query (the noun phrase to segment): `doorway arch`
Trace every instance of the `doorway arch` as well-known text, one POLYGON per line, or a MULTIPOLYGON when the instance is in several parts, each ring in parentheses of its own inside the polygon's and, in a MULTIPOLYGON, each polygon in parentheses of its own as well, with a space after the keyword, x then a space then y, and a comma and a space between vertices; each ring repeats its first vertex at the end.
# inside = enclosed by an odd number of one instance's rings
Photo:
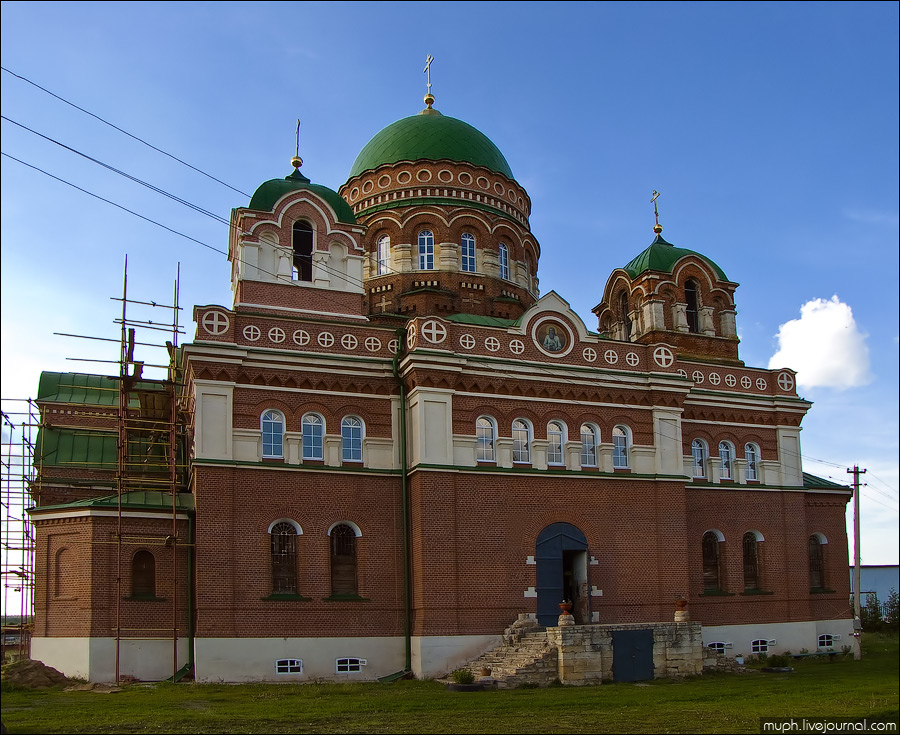
POLYGON ((558 522, 545 527, 537 537, 535 558, 537 569, 537 603, 539 624, 543 626, 556 626, 560 613, 559 603, 565 599, 571 600, 573 604, 572 613, 577 624, 587 624, 590 620, 588 572, 588 549, 585 535, 573 524, 558 522))

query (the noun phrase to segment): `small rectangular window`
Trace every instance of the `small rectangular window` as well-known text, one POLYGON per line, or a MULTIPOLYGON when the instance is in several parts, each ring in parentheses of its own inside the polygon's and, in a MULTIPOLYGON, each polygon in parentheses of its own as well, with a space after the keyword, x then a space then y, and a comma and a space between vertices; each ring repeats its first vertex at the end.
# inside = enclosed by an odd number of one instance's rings
POLYGON ((302 674, 302 660, 298 659, 280 659, 275 662, 275 668, 276 674, 302 674))
POLYGON ((336 673, 355 673, 361 671, 361 667, 366 665, 367 661, 365 659, 353 658, 341 658, 336 660, 336 673))

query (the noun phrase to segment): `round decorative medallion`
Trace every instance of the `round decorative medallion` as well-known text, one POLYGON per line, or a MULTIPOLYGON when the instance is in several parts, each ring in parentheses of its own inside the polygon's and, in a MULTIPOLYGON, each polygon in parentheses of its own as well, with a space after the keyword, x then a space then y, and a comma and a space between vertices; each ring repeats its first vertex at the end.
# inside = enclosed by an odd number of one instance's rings
POLYGON ((445 169, 438 172, 438 177, 441 182, 445 183, 449 183, 453 180, 453 175, 451 171, 445 169))
POLYGON ((604 356, 605 361, 609 364, 616 364, 618 361, 618 354, 615 350, 609 349, 605 351, 604 356))
POLYGON ((425 169, 421 169, 416 172, 416 179, 420 182, 429 182, 432 178, 432 174, 430 170, 425 169))
POLYGON ((355 200, 359 197, 360 191, 358 187, 354 187, 351 191, 350 193, 350 197, 351 201, 355 200))
POLYGON ((276 343, 282 343, 285 339, 286 335, 283 329, 279 327, 274 327, 269 330, 268 335, 269 340, 276 343))
POLYGON ((334 345, 335 339, 333 334, 329 332, 321 332, 317 337, 317 341, 320 346, 328 348, 334 345))
POLYGON ((692 380, 697 384, 701 384, 704 382, 705 378, 704 374, 700 370, 695 370, 691 376, 692 380))
POLYGON ((247 325, 243 330, 243 335, 247 340, 252 341, 257 341, 261 336, 261 330, 257 326, 253 325, 247 325))
POLYGON ((752 383, 751 379, 747 376, 743 376, 740 381, 743 388, 748 389, 751 387, 752 383))
POLYGON ((672 352, 668 347, 662 346, 657 346, 653 352, 653 358, 657 365, 664 368, 670 367, 674 362, 674 356, 672 352))
POLYGON ((417 329, 415 323, 410 323, 407 329, 407 333, 406 338, 407 349, 411 350, 415 348, 417 337, 417 329))
POLYGON ((466 172, 460 172, 457 177, 459 182, 464 185, 470 185, 473 180, 472 176, 466 172))
POLYGON ((505 191, 503 185, 498 182, 495 182, 494 186, 494 190, 497 194, 501 196, 503 195, 505 191))
POLYGON ((341 343, 344 348, 348 350, 354 350, 358 345, 358 339, 354 335, 350 334, 344 334, 341 339, 341 343))
POLYGON ((713 372, 709 374, 708 378, 711 385, 718 386, 721 382, 721 377, 717 372, 713 372))
POLYGON ((793 376, 789 373, 785 372, 781 372, 778 376, 777 383, 782 390, 787 391, 792 391, 794 386, 794 381, 793 376))
POLYGON ((412 178, 411 172, 406 171, 402 171, 397 174, 397 179, 398 183, 402 184, 406 184, 410 182, 412 178))
POLYGON ((728 387, 733 387, 736 385, 737 381, 733 374, 727 374, 724 379, 725 383, 728 387))
POLYGON ((397 354, 399 347, 399 340, 395 338, 389 341, 388 346, 388 350, 393 354, 397 354))
POLYGON ((626 354, 625 359, 628 365, 634 367, 638 365, 640 360, 636 352, 631 351, 626 354))
POLYGON ((230 321, 227 315, 218 311, 210 311, 204 315, 201 323, 205 331, 213 335, 220 335, 227 331, 230 325, 230 321))
POLYGON ((679 376, 680 376, 685 379, 687 379, 688 375, 686 370, 680 368, 677 372, 679 376))
POLYGON ((372 191, 374 187, 374 184, 370 181, 365 181, 363 184, 362 189, 363 193, 368 193, 372 191))
POLYGON ((377 337, 370 336, 365 339, 365 345, 366 349, 372 352, 376 352, 380 350, 382 346, 381 342, 377 337))
POLYGON ((583 348, 583 359, 588 362, 594 362, 597 358, 597 352, 594 348, 590 347, 583 348))
POLYGON ((487 190, 489 187, 489 182, 487 178, 481 176, 476 179, 476 184, 481 188, 487 190))
POLYGON ((485 347, 490 351, 495 352, 499 350, 500 346, 500 342, 498 338, 492 336, 485 338, 485 347))
POLYGON ((385 174, 378 178, 378 186, 381 188, 387 188, 391 183, 391 179, 389 175, 385 174))
POLYGON ((763 391, 767 389, 767 382, 764 378, 760 377, 756 381, 756 385, 757 389, 763 391))
POLYGON ((561 357, 567 355, 572 349, 574 345, 574 337, 569 327, 556 317, 547 315, 536 320, 531 331, 532 338, 536 346, 543 354, 553 357, 561 357))
POLYGON ((476 341, 474 337, 470 334, 463 334, 460 338, 460 345, 465 349, 471 349, 475 347, 476 341))
POLYGON ((446 339, 447 331, 443 324, 435 320, 427 320, 422 326, 421 332, 423 337, 429 342, 437 344, 442 342, 446 339))
POLYGON ((518 339, 512 339, 509 344, 510 351, 517 355, 524 353, 525 346, 523 341, 518 339))
POLYGON ((301 346, 307 345, 310 341, 310 337, 309 333, 304 330, 297 330, 293 332, 292 338, 295 343, 301 346))

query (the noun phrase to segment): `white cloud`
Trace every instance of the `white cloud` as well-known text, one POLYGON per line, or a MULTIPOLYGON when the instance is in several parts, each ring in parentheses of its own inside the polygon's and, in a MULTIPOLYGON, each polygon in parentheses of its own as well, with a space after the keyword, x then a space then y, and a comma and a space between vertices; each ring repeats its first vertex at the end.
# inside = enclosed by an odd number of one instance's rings
POLYGON ((802 305, 800 318, 782 324, 776 336, 779 346, 775 354, 770 358, 768 366, 771 370, 786 367, 797 371, 797 384, 803 387, 832 387, 842 389, 864 385, 871 381, 868 347, 865 342, 866 336, 860 332, 852 314, 852 309, 835 295, 830 300, 814 299, 802 305))

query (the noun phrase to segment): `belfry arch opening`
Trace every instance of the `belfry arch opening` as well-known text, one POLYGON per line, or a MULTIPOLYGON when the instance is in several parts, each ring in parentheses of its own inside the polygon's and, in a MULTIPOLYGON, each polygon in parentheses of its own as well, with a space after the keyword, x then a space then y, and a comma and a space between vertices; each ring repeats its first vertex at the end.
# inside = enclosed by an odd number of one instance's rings
POLYGON ((312 258, 313 248, 313 230, 310 224, 304 221, 296 221, 293 226, 292 238, 293 260, 293 276, 295 280, 311 282, 313 278, 312 258))

